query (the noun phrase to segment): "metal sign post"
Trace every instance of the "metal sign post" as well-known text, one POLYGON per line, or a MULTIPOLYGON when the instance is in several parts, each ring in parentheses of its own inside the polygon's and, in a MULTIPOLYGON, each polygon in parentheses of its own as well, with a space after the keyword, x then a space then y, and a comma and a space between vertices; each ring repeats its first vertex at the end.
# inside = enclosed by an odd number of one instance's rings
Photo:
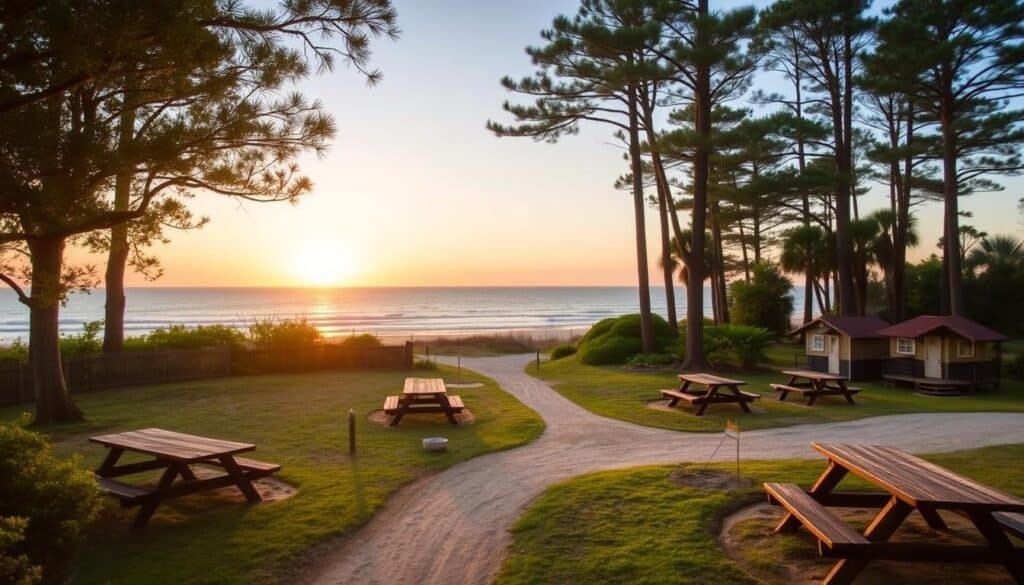
POLYGON ((731 419, 726 421, 725 432, 725 436, 734 440, 736 445, 736 473, 737 483, 740 479, 740 427, 739 422, 731 419))

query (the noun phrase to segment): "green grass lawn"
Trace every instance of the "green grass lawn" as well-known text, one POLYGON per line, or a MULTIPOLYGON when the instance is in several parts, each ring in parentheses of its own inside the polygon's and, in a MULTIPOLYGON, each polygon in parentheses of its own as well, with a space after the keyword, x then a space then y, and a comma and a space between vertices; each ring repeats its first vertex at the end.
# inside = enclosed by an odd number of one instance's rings
MULTIPOLYGON (((549 488, 525 513, 513 528, 513 544, 496 583, 502 585, 542 583, 661 584, 695 583, 710 584, 757 583, 723 553, 715 539, 724 517, 737 508, 761 499, 760 481, 793 481, 809 486, 825 466, 823 460, 744 462, 742 475, 755 481, 750 489, 728 491, 681 486, 668 479, 675 466, 656 466, 596 473, 575 478, 549 488)), ((929 456, 928 460, 1018 496, 1024 496, 1024 445, 1015 445, 929 456)), ((858 487, 856 479, 844 481, 842 485, 858 487)), ((731 466, 716 466, 731 472, 731 466)))
MULTIPOLYGON (((644 425, 684 431, 720 431, 727 419, 738 419, 745 430, 800 424, 848 420, 878 415, 925 412, 978 411, 1024 411, 1024 381, 1005 379, 998 391, 985 390, 971 396, 953 397, 934 397, 915 394, 910 387, 886 388, 878 382, 853 383, 864 390, 856 396, 857 406, 847 405, 842 397, 822 397, 810 408, 800 396, 790 395, 786 402, 779 402, 769 387, 769 383, 785 383, 786 377, 773 369, 753 372, 729 371, 723 375, 746 381, 745 391, 761 394, 762 398, 754 403, 755 413, 745 414, 734 404, 711 405, 703 417, 695 417, 687 406, 668 411, 647 407, 648 401, 660 398, 659 389, 679 386, 675 373, 669 370, 636 370, 615 366, 587 366, 570 357, 543 363, 538 377, 552 382, 557 391, 579 405, 597 414, 644 425)), ((524 370, 535 377, 538 373, 532 361, 524 370)), ((785 349, 776 349, 775 360, 785 360, 785 349)))
MULTIPOLYGON (((483 381, 484 387, 456 390, 476 418, 475 423, 453 428, 442 416, 409 416, 396 429, 367 422, 366 414, 380 407, 385 395, 400 392, 406 372, 334 372, 230 378, 102 391, 76 397, 89 422, 47 430, 60 454, 81 454, 83 467, 95 468, 106 451, 86 440, 90 435, 154 426, 182 432, 255 443, 258 449, 250 457, 282 464, 283 470, 275 476, 299 488, 292 499, 252 506, 219 502, 207 495, 187 497, 162 506, 146 530, 132 535, 127 531, 135 509, 123 511, 112 503, 89 533, 76 561, 75 583, 230 584, 280 580, 299 565, 303 554, 320 542, 350 533, 368 520, 401 485, 480 454, 525 444, 542 434, 544 423, 535 413, 498 388, 493 381, 463 369, 463 381, 483 381), (357 412, 357 457, 353 460, 347 453, 347 410, 357 412), (425 453, 421 447, 421 438, 441 435, 450 439, 447 453, 425 453)), ((18 419, 19 408, 0 409, 0 420, 18 419)), ((419 371, 417 375, 455 377, 454 369, 441 368, 440 373, 419 371)))

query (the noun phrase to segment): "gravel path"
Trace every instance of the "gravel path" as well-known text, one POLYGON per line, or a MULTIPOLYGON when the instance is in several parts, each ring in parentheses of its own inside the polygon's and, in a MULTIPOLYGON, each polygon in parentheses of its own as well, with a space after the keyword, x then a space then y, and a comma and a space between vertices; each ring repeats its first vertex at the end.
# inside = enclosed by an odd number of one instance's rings
MULTIPOLYGON (((721 439, 719 434, 685 433, 639 426, 594 415, 570 402, 544 383, 523 372, 530 355, 463 359, 463 366, 495 379, 503 388, 545 418, 547 429, 538 440, 519 448, 474 458, 399 490, 369 524, 335 550, 324 555, 312 570, 309 581, 318 584, 486 584, 499 568, 511 539, 509 529, 530 502, 551 484, 588 472, 629 466, 706 460, 721 439)), ((889 416, 818 425, 803 425, 744 433, 743 457, 753 459, 816 457, 808 445, 815 440, 862 442, 890 445, 917 452, 939 452, 1018 442, 1024 438, 1024 413, 946 413, 889 416)))

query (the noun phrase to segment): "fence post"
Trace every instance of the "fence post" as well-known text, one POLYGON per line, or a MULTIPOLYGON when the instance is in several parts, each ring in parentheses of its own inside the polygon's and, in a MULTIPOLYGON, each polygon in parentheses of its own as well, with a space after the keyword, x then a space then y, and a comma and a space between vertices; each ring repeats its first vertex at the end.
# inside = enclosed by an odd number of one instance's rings
POLYGON ((352 457, 354 457, 356 453, 355 423, 355 414, 353 410, 349 408, 348 415, 348 422, 349 444, 349 452, 352 457))
POLYGON ((457 362, 458 372, 457 380, 461 383, 461 352, 458 356, 457 362))
POLYGON ((536 351, 536 366, 537 372, 539 375, 540 371, 540 364, 541 366, 540 359, 540 352, 538 348, 536 351))

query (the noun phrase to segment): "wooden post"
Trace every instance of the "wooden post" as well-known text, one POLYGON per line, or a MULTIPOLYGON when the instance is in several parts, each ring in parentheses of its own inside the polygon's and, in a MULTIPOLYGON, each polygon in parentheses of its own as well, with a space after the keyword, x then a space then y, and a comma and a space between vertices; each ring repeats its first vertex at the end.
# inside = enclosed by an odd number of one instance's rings
POLYGON ((355 457, 356 451, 355 422, 355 413, 351 408, 348 412, 348 425, 349 447, 349 452, 352 457, 355 457))
POLYGON ((461 384, 461 354, 462 353, 458 354, 457 362, 458 374, 457 379, 461 384))
POLYGON ((540 374, 540 352, 538 348, 536 351, 536 365, 537 373, 540 374))

